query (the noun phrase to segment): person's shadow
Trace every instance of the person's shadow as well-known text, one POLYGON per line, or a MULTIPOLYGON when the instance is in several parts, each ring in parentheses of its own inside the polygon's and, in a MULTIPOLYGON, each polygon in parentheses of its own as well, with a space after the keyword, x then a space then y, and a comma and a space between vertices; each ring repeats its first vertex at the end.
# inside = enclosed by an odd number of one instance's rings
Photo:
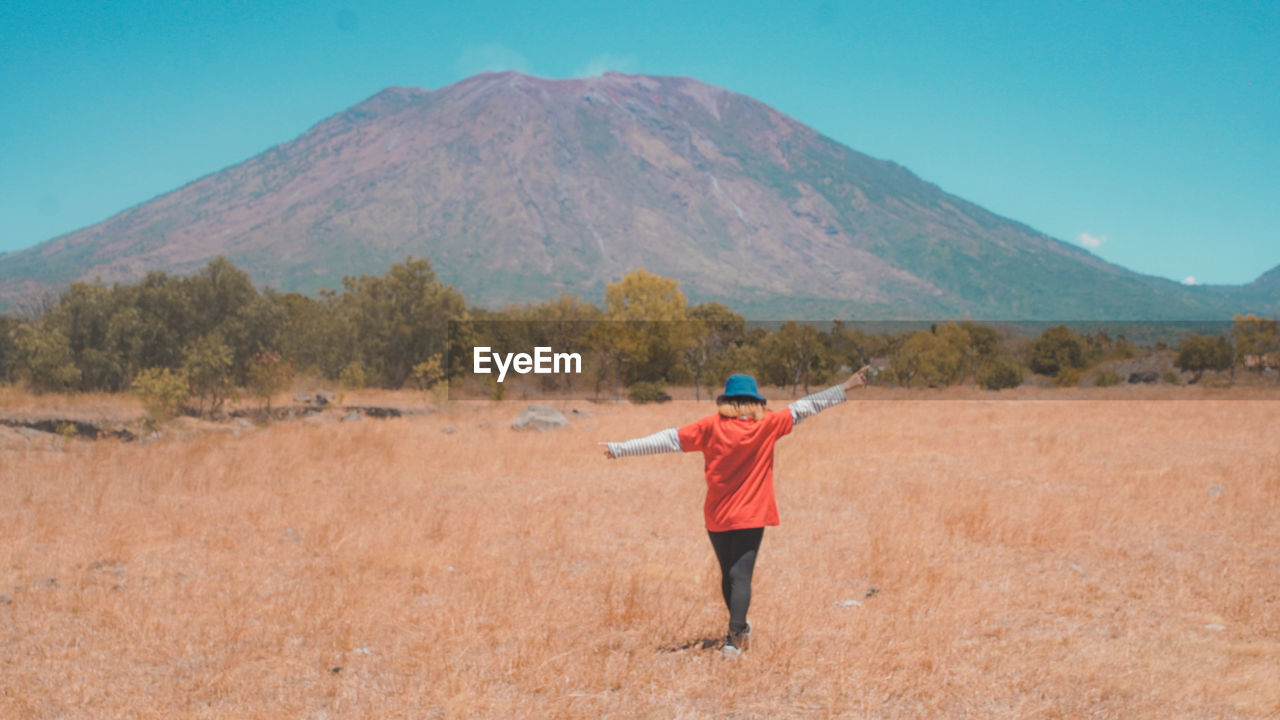
POLYGON ((723 646, 725 642, 725 638, 721 635, 716 637, 706 637, 692 641, 668 643, 660 647, 660 651, 670 653, 687 651, 688 650, 702 650, 717 649, 723 646))

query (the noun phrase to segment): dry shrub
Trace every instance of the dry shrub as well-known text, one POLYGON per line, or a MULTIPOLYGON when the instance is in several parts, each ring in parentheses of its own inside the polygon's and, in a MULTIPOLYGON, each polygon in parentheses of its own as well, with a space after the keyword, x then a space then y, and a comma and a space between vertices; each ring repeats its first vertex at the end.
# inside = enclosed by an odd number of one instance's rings
POLYGON ((776 467, 783 526, 766 530, 753 589, 754 646, 740 663, 725 663, 704 644, 725 632, 715 561, 701 523, 701 459, 692 454, 605 461, 594 442, 639 435, 711 412, 710 403, 592 408, 571 430, 548 434, 512 432, 517 404, 454 403, 446 413, 394 420, 328 424, 286 423, 241 434, 211 433, 144 444, 72 443, 62 452, 13 450, 0 454, 0 609, 0 718, 347 717, 1013 717, 1274 717, 1280 713, 1280 604, 1276 592, 1280 440, 1275 401, 885 401, 870 393, 803 424, 778 446, 776 467))

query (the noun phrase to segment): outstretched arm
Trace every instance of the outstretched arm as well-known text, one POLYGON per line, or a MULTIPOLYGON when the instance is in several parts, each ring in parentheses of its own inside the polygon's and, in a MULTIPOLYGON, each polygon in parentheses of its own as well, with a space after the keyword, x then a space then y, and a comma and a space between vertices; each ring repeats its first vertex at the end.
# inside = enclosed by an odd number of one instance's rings
POLYGON ((611 459, 635 455, 650 455, 671 452, 682 452, 682 450, 676 428, 668 428, 651 435, 622 442, 614 442, 602 443, 606 445, 605 456, 611 459))
POLYGON ((866 376, 870 366, 864 366, 844 382, 840 384, 797 400, 789 405, 794 424, 798 424, 804 419, 845 401, 847 390, 865 387, 867 383, 866 376))

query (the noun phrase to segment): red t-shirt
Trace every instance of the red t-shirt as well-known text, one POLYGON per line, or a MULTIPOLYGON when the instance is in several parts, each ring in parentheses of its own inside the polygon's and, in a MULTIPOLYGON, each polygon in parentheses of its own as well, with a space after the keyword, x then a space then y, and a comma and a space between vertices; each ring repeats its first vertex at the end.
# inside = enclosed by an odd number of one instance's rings
POLYGON ((779 520, 773 485, 774 443, 793 429, 793 419, 789 409, 768 412, 760 421, 711 415, 677 429, 682 451, 701 450, 704 456, 707 491, 704 512, 707 529, 713 532, 778 525, 779 520))

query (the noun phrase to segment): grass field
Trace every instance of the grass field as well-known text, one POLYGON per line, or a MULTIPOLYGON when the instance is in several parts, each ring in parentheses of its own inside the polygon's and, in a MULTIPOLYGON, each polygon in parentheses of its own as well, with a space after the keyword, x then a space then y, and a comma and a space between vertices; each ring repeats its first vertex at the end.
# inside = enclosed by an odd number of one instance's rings
MULTIPOLYGON (((507 427, 524 403, 455 403, 427 416, 384 421, 279 423, 242 432, 173 433, 150 442, 66 441, 56 448, 0 450, 0 718, 432 718, 436 717, 899 718, 1275 718, 1280 705, 1280 398, 1166 400, 1044 394, 1008 401, 925 398, 899 403, 872 392, 810 420, 779 444, 776 471, 782 526, 765 532, 753 590, 754 646, 739 663, 727 663, 701 644, 725 631, 717 568, 701 522, 702 464, 697 454, 604 460, 595 441, 624 439, 696 419, 711 407, 687 401, 644 407, 565 404, 592 412, 561 432, 523 435, 507 427)), ((44 401, 10 397, 7 408, 31 411, 44 401)), ((90 398, 90 412, 113 412, 111 398, 90 398)))

